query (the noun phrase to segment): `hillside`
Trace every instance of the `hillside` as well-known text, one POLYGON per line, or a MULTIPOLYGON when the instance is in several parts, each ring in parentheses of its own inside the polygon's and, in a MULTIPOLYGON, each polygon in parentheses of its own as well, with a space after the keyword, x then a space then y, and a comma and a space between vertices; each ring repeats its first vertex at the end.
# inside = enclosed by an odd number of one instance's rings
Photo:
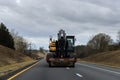
POLYGON ((34 51, 31 51, 32 54, 31 55, 33 59, 40 59, 45 57, 45 54, 41 52, 38 50, 34 51))
POLYGON ((120 50, 116 50, 118 51, 111 51, 100 53, 95 54, 85 58, 83 60, 95 63, 98 63, 108 65, 115 67, 120 67, 120 50))
POLYGON ((32 60, 32 59, 26 56, 21 53, 19 53, 11 49, 0 45, 0 67, 7 65, 13 64, 14 63, 18 63, 26 61, 32 60))
POLYGON ((15 51, 11 49, 0 45, 0 76, 5 75, 3 74, 9 73, 9 72, 24 66, 31 63, 35 61, 36 60, 34 60, 27 56, 21 53, 15 51))

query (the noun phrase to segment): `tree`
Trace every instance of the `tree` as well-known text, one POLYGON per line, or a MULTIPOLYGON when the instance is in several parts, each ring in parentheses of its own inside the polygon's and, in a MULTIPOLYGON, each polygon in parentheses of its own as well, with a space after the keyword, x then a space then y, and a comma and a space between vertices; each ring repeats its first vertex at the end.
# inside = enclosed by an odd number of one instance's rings
POLYGON ((76 56, 81 58, 84 57, 86 53, 85 52, 85 47, 87 46, 83 45, 79 45, 75 47, 75 53, 78 55, 76 56))
POLYGON ((0 25, 0 45, 1 45, 14 49, 14 41, 12 36, 6 26, 2 23, 0 25))
POLYGON ((45 48, 41 47, 39 49, 41 53, 44 53, 44 49, 45 48))
POLYGON ((118 31, 117 36, 117 41, 120 47, 120 31, 118 31))
POLYGON ((26 40, 22 37, 20 36, 18 36, 14 38, 15 44, 15 49, 20 52, 24 53, 25 50, 27 50, 28 45, 26 40))
POLYGON ((105 34, 106 33, 100 33, 96 35, 90 40, 89 41, 87 44, 89 47, 93 49, 99 51, 97 52, 102 52, 107 50, 109 44, 110 45, 112 42, 112 40, 110 36, 105 34))
POLYGON ((23 53, 27 50, 29 45, 27 41, 25 41, 27 40, 22 37, 17 34, 19 33, 14 31, 16 30, 11 30, 11 33, 14 39, 15 46, 14 44, 15 50, 16 50, 23 53))

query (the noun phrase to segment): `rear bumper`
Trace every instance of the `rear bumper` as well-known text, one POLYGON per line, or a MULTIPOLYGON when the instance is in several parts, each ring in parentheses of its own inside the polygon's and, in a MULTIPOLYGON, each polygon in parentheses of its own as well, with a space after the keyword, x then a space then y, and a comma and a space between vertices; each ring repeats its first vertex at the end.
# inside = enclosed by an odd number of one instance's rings
POLYGON ((50 58, 48 62, 52 63, 50 64, 59 65, 71 65, 75 63, 76 61, 76 59, 74 58, 50 58))
POLYGON ((69 62, 67 61, 71 62, 75 62, 77 60, 74 58, 50 58, 49 61, 56 62, 69 62))

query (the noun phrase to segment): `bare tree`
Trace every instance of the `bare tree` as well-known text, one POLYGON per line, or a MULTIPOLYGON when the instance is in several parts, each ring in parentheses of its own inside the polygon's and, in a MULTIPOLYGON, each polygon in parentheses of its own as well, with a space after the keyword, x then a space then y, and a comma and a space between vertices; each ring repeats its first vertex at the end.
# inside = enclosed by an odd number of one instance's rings
POLYGON ((117 39, 119 46, 120 44, 120 31, 118 31, 117 35, 117 39))
POLYGON ((117 36, 117 45, 118 47, 116 48, 120 49, 120 31, 118 31, 117 36))
POLYGON ((44 48, 42 47, 40 47, 39 50, 41 53, 44 53, 44 48))
POLYGON ((96 35, 90 40, 89 41, 87 44, 89 47, 100 52, 107 50, 108 46, 108 45, 112 43, 112 40, 110 36, 105 34, 106 33, 100 33, 96 35))
POLYGON ((16 30, 11 30, 11 33, 14 39, 14 42, 15 46, 14 44, 15 50, 16 50, 23 53, 25 52, 25 49, 26 51, 29 45, 27 41, 25 40, 27 39, 22 38, 24 37, 19 36, 17 32, 14 31, 16 30))

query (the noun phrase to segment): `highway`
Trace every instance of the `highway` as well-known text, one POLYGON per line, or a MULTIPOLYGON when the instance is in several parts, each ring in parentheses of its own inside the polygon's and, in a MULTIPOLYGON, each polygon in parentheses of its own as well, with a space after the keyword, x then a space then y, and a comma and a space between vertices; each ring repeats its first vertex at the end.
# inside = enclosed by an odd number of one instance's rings
POLYGON ((45 60, 41 60, 38 64, 35 65, 31 68, 26 71, 23 72, 19 75, 18 75, 14 78, 11 80, 120 80, 120 69, 116 69, 108 67, 102 66, 100 66, 93 64, 81 62, 77 62, 75 66, 75 68, 63 67, 53 67, 49 68, 48 65, 45 60))

